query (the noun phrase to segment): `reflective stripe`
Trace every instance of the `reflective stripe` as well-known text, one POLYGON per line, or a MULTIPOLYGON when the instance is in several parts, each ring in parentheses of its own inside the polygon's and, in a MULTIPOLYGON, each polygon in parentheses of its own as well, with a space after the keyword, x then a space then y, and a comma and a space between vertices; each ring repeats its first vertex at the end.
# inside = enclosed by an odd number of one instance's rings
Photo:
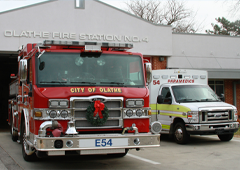
POLYGON ((169 130, 170 129, 170 125, 162 125, 162 129, 168 129, 169 130))
POLYGON ((157 114, 157 110, 160 110, 160 115, 171 116, 178 117, 182 117, 187 118, 187 114, 185 114, 189 111, 192 111, 189 108, 181 105, 159 104, 155 105, 157 104, 150 104, 151 109, 155 111, 151 113, 153 114, 157 114))

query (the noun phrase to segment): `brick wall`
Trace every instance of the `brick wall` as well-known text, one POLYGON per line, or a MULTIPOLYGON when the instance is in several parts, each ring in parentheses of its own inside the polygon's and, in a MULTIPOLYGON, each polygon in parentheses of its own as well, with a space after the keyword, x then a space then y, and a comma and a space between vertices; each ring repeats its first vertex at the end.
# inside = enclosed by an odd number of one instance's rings
MULTIPOLYGON (((238 82, 240 80, 225 80, 224 83, 225 98, 225 102, 233 105, 234 103, 233 88, 234 82, 238 82)), ((237 84, 236 87, 236 101, 238 112, 239 117, 240 115, 240 94, 239 96, 240 92, 240 84, 237 84)), ((240 119, 237 120, 240 122, 240 119)))
POLYGON ((159 56, 156 56, 152 57, 152 69, 155 70, 162 69, 166 69, 167 65, 167 57, 164 57, 164 61, 159 61, 159 56))

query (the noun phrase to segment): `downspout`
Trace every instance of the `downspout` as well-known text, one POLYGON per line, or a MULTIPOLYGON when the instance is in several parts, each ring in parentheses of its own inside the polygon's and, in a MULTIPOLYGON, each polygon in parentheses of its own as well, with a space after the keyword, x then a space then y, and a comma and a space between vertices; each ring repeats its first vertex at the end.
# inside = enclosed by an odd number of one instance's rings
POLYGON ((236 88, 237 84, 240 84, 240 81, 236 81, 238 82, 233 82, 233 102, 234 106, 238 107, 237 106, 237 96, 236 92, 237 92, 236 88))

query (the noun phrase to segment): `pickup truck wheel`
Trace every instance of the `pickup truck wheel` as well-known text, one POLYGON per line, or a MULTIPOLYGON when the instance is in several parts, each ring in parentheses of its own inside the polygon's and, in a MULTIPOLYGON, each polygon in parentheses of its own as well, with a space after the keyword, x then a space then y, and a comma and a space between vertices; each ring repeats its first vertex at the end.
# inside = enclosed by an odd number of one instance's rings
POLYGON ((22 137, 22 153, 24 160, 29 162, 34 161, 38 158, 37 157, 35 153, 35 149, 29 146, 27 143, 25 128, 25 122, 23 122, 22 129, 22 133, 21 131, 22 137))
POLYGON ((222 141, 229 141, 233 138, 234 134, 233 133, 231 134, 218 135, 219 139, 222 141))
POLYGON ((118 158, 116 157, 120 158, 118 157, 123 157, 128 153, 129 149, 125 149, 125 153, 120 153, 112 154, 108 154, 108 156, 118 158))
POLYGON ((183 123, 177 123, 174 128, 174 139, 176 143, 181 144, 186 144, 189 140, 190 136, 187 132, 185 127, 183 123))

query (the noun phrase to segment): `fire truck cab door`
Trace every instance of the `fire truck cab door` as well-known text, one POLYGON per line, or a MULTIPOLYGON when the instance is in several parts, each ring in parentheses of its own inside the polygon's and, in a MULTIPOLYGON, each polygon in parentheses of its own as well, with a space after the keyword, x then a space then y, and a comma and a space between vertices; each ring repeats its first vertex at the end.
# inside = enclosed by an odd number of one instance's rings
POLYGON ((160 95, 162 95, 163 99, 163 103, 162 104, 158 104, 157 102, 157 110, 158 122, 159 120, 162 124, 163 131, 168 131, 170 130, 170 126, 172 122, 171 109, 172 104, 171 106, 173 95, 172 97, 171 89, 167 86, 163 86, 160 90, 159 96, 160 95))

